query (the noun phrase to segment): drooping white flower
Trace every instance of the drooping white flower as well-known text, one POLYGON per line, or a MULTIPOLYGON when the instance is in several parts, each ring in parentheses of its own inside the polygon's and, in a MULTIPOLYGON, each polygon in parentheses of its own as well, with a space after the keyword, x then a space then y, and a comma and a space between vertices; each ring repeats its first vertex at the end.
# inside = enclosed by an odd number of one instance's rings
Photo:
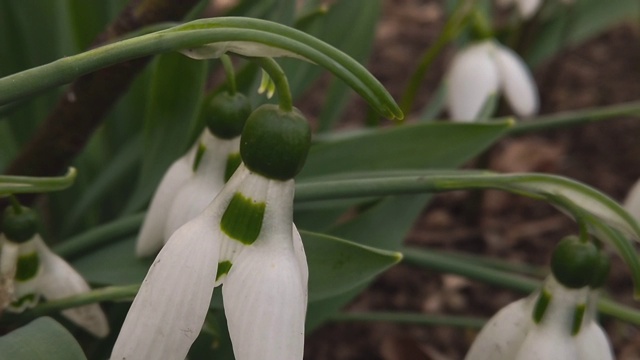
POLYGON ((512 303, 497 313, 481 330, 466 356, 465 360, 532 360, 536 359, 555 360, 602 360, 613 359, 612 350, 604 332, 594 319, 594 308, 589 301, 595 301, 591 288, 570 289, 557 282, 553 276, 549 276, 541 290, 524 299, 512 303))
POLYGON ((202 213, 177 230, 162 249, 147 274, 126 318, 110 359, 183 359, 202 328, 214 287, 221 284, 230 333, 236 360, 302 360, 304 337, 304 322, 306 310, 308 270, 300 237, 292 222, 294 183, 292 179, 283 181, 271 179, 250 171, 242 163, 220 193, 202 213))
POLYGON ((228 165, 235 158, 239 158, 239 137, 232 139, 222 139, 212 134, 209 130, 205 129, 197 143, 183 156, 174 162, 165 174, 153 197, 139 235, 136 245, 136 254, 141 257, 151 255, 158 251, 174 232, 181 226, 201 213, 204 209, 224 186, 228 165))
POLYGON ((520 57, 510 49, 493 40, 486 40, 471 45, 460 51, 454 58, 446 76, 447 86, 447 105, 451 118, 456 121, 473 121, 479 114, 488 98, 499 91, 503 92, 508 102, 515 113, 522 117, 527 117, 537 113, 539 102, 537 88, 529 69, 520 57))
MULTIPOLYGON (((540 8, 542 4, 542 0, 497 0, 496 2, 498 6, 505 7, 515 5, 521 17, 526 20, 531 18, 537 13, 540 8)), ((560 0, 563 4, 568 5, 573 4, 575 0, 560 0)))
MULTIPOLYGON (((85 279, 64 260, 49 249, 37 233, 26 241, 18 243, 12 241, 3 233, 0 237, 0 249, 3 253, 0 257, 2 273, 14 275, 10 285, 12 288, 6 292, 10 295, 11 300, 6 310, 13 312, 21 312, 36 305, 42 296, 48 300, 60 299, 87 292, 91 290, 85 279)), ((75 324, 98 337, 105 337, 109 332, 109 326, 105 315, 98 304, 91 304, 63 310, 62 314, 75 324)))

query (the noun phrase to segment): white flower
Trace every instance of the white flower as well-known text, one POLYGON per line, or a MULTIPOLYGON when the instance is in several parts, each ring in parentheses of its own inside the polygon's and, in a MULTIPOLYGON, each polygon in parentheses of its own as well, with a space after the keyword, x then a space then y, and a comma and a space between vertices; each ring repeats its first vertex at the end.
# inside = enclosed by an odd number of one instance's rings
POLYGON ((182 157, 175 161, 165 174, 152 200, 136 244, 136 254, 141 257, 151 255, 158 251, 174 232, 181 226, 201 213, 204 209, 224 186, 227 166, 230 157, 235 156, 239 158, 239 137, 229 140, 218 138, 205 129, 199 141, 182 157))
POLYGON ((236 360, 301 360, 303 355, 304 322, 306 310, 308 270, 300 236, 294 226, 292 220, 294 181, 273 180, 251 172, 242 163, 220 193, 201 214, 177 230, 162 249, 147 274, 126 318, 110 359, 184 359, 202 327, 210 302, 214 287, 223 283, 223 295, 230 334, 236 360))
MULTIPOLYGON (((14 243, 3 234, 0 237, 0 248, 2 252, 0 268, 3 275, 14 274, 10 289, 3 291, 10 294, 11 302, 5 310, 15 312, 21 312, 36 305, 42 296, 48 300, 60 299, 87 292, 91 290, 85 279, 64 260, 50 250, 37 233, 30 239, 21 243, 14 243)), ((97 337, 105 337, 109 332, 109 326, 105 315, 98 304, 91 304, 63 310, 62 314, 74 323, 97 337)))
POLYGON ((542 289, 529 297, 515 302, 502 309, 481 330, 466 356, 465 360, 532 360, 536 359, 553 360, 602 360, 613 359, 612 351, 604 332, 593 318, 595 309, 590 303, 596 300, 590 288, 570 289, 557 282, 552 276, 548 276, 542 289))
MULTIPOLYGON (((496 0, 498 6, 505 7, 515 4, 521 17, 526 20, 534 16, 537 12, 542 4, 542 0, 496 0)), ((562 4, 568 5, 573 4, 575 0, 561 0, 562 4)))
POLYGON ((488 98, 499 91, 503 91, 509 103, 516 114, 522 117, 527 117, 537 113, 539 102, 537 88, 531 74, 523 60, 511 50, 492 40, 486 40, 469 46, 456 54, 447 75, 447 102, 449 113, 453 120, 462 121, 472 121, 477 117, 488 98))

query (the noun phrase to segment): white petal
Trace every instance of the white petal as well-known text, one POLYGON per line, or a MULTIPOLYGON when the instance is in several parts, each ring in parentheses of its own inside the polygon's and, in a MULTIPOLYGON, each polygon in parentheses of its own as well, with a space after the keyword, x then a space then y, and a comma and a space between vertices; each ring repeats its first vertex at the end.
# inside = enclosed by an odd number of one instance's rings
POLYGON ((230 334, 236 359, 241 360, 302 360, 304 341, 304 325, 307 301, 307 265, 299 239, 294 239, 294 230, 292 222, 292 207, 294 188, 293 180, 283 182, 275 180, 267 180, 266 205, 262 227, 259 236, 251 246, 247 246, 236 259, 223 286, 223 295, 230 334))
POLYGON ((304 248, 301 236, 294 223, 293 225, 293 243, 294 253, 298 262, 300 272, 303 283, 306 284, 308 283, 308 275, 309 275, 307 262, 306 258, 306 254, 304 248))
POLYGON ((527 117, 535 114, 538 110, 539 105, 538 92, 534 79, 527 66, 521 58, 510 49, 501 45, 496 43, 493 52, 497 66, 500 80, 505 96, 515 113, 520 116, 527 117))
MULTIPOLYGON (((222 288, 226 315, 236 360, 301 360, 303 356, 304 338, 304 328, 307 300, 307 287, 301 274, 298 260, 293 252, 278 248, 268 251, 263 248, 250 247, 244 250, 237 258, 222 288)), ((284 241, 292 241, 290 234, 288 239, 278 239, 284 241)))
POLYGON ((186 155, 182 157, 172 164, 165 174, 153 197, 136 243, 136 254, 140 257, 148 256, 152 255, 160 249, 165 241, 164 236, 165 227, 170 209, 178 190, 192 174, 192 150, 186 155))
POLYGON ((291 57, 311 62, 306 58, 290 51, 255 42, 241 41, 229 41, 227 42, 220 42, 208 44, 200 47, 181 50, 181 53, 191 58, 199 60, 205 59, 218 58, 224 54, 230 52, 245 56, 256 57, 291 57))
POLYGON ((541 0, 517 0, 517 6, 520 14, 523 19, 528 19, 535 15, 541 4, 541 0))
POLYGON ((209 134, 203 142, 206 149, 200 160, 196 173, 189 178, 179 190, 175 190, 177 193, 171 205, 165 228, 164 237, 167 241, 171 234, 181 226, 201 213, 217 195, 225 184, 225 174, 228 158, 230 154, 239 152, 239 137, 232 140, 225 140, 216 138, 209 134))
POLYGON ((13 296, 14 302, 6 309, 13 312, 21 312, 28 308, 31 308, 38 304, 41 296, 39 287, 40 277, 43 271, 42 260, 37 247, 37 241, 41 237, 36 233, 32 238, 25 242, 18 244, 18 255, 16 271, 16 276, 19 278, 14 278, 14 291, 13 296), (20 278, 20 264, 21 258, 34 255, 37 257, 38 264, 38 268, 28 279, 20 278))
POLYGON ((551 295, 551 300, 539 324, 532 327, 515 359, 520 360, 535 360, 539 359, 554 360, 579 359, 576 337, 572 335, 572 330, 576 306, 586 304, 588 300, 588 289, 569 289, 558 283, 551 275, 545 281, 545 287, 551 295))
POLYGON ((589 322, 579 333, 576 339, 578 351, 578 359, 583 360, 611 360, 614 358, 612 350, 606 335, 600 326, 594 322, 589 322))
POLYGON ((146 276, 126 318, 113 350, 111 359, 184 359, 190 347, 200 332, 210 303, 217 270, 219 239, 212 236, 215 225, 210 219, 204 216, 199 216, 176 231, 159 253, 146 276))
POLYGON ((531 316, 533 304, 535 297, 530 297, 513 302, 501 310, 489 320, 478 335, 466 356, 465 360, 513 360, 533 323, 531 316))
POLYGON ((468 47, 457 54, 454 58, 447 76, 447 103, 449 112, 453 121, 473 121, 478 114, 489 96, 497 92, 499 86, 498 71, 494 61, 489 54, 492 44, 488 42, 483 42, 468 47))
POLYGON ((14 279, 18 257, 19 245, 7 240, 3 234, 0 234, 0 313, 13 301, 14 287, 14 279))
MULTIPOLYGON (((83 277, 64 260, 50 250, 44 243, 41 238, 37 238, 36 243, 42 265, 42 273, 38 281, 38 287, 43 296, 49 300, 55 300, 83 293, 89 292, 91 289, 83 277)), ((91 304, 68 309, 62 311, 63 315, 80 327, 88 331, 98 337, 104 337, 108 335, 109 331, 109 325, 104 313, 98 304, 91 304)))

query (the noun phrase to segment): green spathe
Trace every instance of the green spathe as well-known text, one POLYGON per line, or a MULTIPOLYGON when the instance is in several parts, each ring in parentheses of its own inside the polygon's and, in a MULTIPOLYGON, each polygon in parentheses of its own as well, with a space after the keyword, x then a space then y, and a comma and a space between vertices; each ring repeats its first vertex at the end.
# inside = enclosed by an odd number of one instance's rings
POLYGON ((240 193, 236 192, 230 202, 222 217, 220 225, 223 232, 233 239, 237 240, 246 245, 251 245, 259 236, 263 221, 266 203, 262 202, 258 202, 246 197, 240 193))
POLYGON ((247 120, 241 138, 240 153, 243 161, 250 170, 271 179, 284 180, 292 179, 302 169, 310 147, 311 133, 308 123, 302 114, 295 108, 291 111, 285 111, 274 105, 268 104, 261 106, 254 111, 247 120))

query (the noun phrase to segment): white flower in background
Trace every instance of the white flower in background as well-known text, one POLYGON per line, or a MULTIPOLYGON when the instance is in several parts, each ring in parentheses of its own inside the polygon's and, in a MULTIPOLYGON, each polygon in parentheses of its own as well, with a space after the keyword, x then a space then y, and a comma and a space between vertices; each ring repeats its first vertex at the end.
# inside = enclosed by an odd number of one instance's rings
POLYGON ((159 253, 145 278, 128 314, 114 348, 111 359, 184 359, 191 345, 200 332, 209 307, 214 287, 223 283, 224 305, 235 356, 239 360, 301 360, 303 355, 304 322, 306 310, 308 270, 300 236, 292 223, 294 180, 274 180, 253 172, 241 164, 224 188, 203 213, 176 231, 159 253))
POLYGON ((471 45, 463 49, 454 57, 446 77, 447 85, 447 105, 451 118, 456 121, 473 121, 479 114, 488 98, 499 91, 503 92, 512 109, 518 116, 525 117, 533 115, 537 112, 539 104, 537 87, 528 68, 521 58, 510 49, 493 40, 487 40, 471 45))
POLYGON ((228 163, 233 163, 235 158, 239 163, 239 136, 232 139, 223 139, 212 135, 210 131, 205 129, 198 142, 183 156, 174 162, 164 175, 153 197, 136 243, 136 254, 141 257, 152 255, 160 249, 173 233, 178 228, 201 213, 224 186, 228 163))
POLYGON ((613 354, 605 333, 594 319, 595 306, 592 302, 596 301, 594 291, 587 287, 573 289, 563 286, 553 276, 549 276, 542 289, 529 297, 510 304, 491 318, 478 335, 467 355, 465 360, 533 360, 537 359, 552 360, 602 360, 613 359, 613 354))
MULTIPOLYGON (((520 15, 525 20, 529 19, 535 15, 540 8, 542 4, 542 0, 497 0, 496 2, 498 6, 502 7, 506 7, 511 6, 515 4, 520 15)), ((562 4, 568 5, 573 4, 575 0, 561 0, 562 4)))
MULTIPOLYGON (((60 299, 87 292, 91 290, 85 279, 64 260, 49 249, 37 233, 24 242, 14 242, 3 233, 0 237, 0 269, 3 276, 13 274, 13 278, 10 284, 11 289, 4 289, 3 293, 9 294, 11 301, 3 301, 3 305, 8 305, 6 310, 12 312, 21 312, 36 305, 42 296, 48 300, 60 299)), ((62 314, 75 324, 98 337, 105 337, 109 332, 109 325, 104 313, 98 304, 91 304, 63 310, 62 314)))

